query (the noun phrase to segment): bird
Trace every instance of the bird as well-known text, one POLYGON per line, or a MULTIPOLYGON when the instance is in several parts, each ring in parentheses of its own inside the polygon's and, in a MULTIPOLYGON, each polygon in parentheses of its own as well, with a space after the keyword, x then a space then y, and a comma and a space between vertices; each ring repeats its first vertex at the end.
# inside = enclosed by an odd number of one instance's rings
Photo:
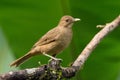
POLYGON ((51 58, 52 59, 57 60, 56 55, 58 54, 66 48, 70 43, 72 39, 73 33, 72 29, 73 23, 80 20, 79 18, 73 18, 73 17, 69 15, 66 15, 62 17, 59 22, 57 26, 50 30, 37 41, 33 46, 30 51, 23 56, 14 61, 10 64, 10 66, 14 66, 16 67, 18 66, 30 58, 34 56, 42 54, 46 56, 51 58))

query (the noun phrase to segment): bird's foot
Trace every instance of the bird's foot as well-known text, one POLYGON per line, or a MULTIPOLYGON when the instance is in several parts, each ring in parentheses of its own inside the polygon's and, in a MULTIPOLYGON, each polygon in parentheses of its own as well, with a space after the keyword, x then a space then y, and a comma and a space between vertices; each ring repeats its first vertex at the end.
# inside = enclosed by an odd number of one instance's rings
POLYGON ((54 60, 62 61, 62 59, 53 57, 54 56, 49 55, 45 53, 42 54, 54 60))
POLYGON ((55 56, 53 60, 59 61, 61 62, 64 61, 60 58, 55 58, 55 56))
POLYGON ((64 61, 63 60, 59 58, 55 58, 53 59, 52 58, 47 62, 55 61, 60 62, 64 61))

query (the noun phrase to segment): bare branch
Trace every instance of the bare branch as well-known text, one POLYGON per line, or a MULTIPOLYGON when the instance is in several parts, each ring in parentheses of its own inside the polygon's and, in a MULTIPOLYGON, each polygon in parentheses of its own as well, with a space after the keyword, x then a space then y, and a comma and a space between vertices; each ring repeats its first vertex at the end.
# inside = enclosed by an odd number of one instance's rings
POLYGON ((72 66, 78 66, 78 69, 80 69, 83 64, 84 64, 88 57, 91 53, 96 47, 105 36, 113 30, 120 25, 120 14, 115 20, 110 23, 107 24, 103 26, 105 27, 94 36, 94 37, 84 49, 75 61, 72 66))

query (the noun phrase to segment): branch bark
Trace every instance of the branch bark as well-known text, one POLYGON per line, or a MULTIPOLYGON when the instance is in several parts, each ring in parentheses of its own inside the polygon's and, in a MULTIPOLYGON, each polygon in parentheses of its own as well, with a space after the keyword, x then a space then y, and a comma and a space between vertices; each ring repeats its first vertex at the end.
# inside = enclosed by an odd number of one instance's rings
POLYGON ((102 30, 97 33, 89 43, 84 49, 78 57, 74 62, 72 66, 64 68, 60 66, 61 61, 57 61, 53 60, 49 61, 50 62, 46 65, 41 66, 37 68, 25 69, 26 70, 12 71, 5 74, 1 74, 0 76, 0 80, 60 80, 64 78, 70 78, 76 75, 75 74, 75 73, 80 70, 82 66, 85 62, 89 56, 96 47, 105 36, 112 31, 117 27, 120 25, 120 14, 117 18, 110 23, 105 25, 102 30))

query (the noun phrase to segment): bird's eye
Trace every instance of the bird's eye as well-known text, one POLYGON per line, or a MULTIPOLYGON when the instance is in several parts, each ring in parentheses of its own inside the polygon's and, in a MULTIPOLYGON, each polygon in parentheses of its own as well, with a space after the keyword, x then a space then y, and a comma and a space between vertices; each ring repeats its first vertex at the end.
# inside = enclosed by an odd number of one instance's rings
POLYGON ((69 19, 66 19, 66 22, 69 22, 69 19))

